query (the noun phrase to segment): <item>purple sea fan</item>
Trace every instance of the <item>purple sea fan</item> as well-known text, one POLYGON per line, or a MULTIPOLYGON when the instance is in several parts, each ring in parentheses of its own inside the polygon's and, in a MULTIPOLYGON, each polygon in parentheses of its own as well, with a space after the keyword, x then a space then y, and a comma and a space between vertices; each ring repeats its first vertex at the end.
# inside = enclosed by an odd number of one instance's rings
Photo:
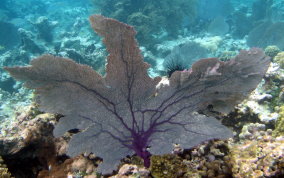
POLYGON ((8 67, 4 68, 15 78, 25 82, 26 87, 34 89, 37 95, 37 101, 42 111, 56 113, 60 113, 64 115, 54 129, 54 136, 60 136, 72 129, 79 129, 80 132, 74 135, 69 143, 68 155, 75 156, 84 152, 91 152, 103 158, 103 163, 98 166, 103 173, 110 172, 119 162, 121 158, 135 153, 144 159, 145 166, 149 166, 149 159, 150 153, 146 150, 149 146, 151 154, 164 154, 172 151, 172 144, 177 143, 187 149, 204 141, 216 138, 225 139, 232 136, 232 132, 214 118, 198 114, 196 111, 204 110, 209 106, 218 112, 228 112, 238 103, 244 99, 258 84, 268 68, 270 60, 260 49, 254 48, 248 51, 241 51, 237 57, 227 62, 222 62, 214 58, 198 60, 188 71, 175 71, 169 79, 163 79, 168 84, 162 84, 160 77, 152 78, 147 75, 148 64, 144 62, 134 37, 136 33, 132 27, 118 21, 94 14, 90 19, 93 29, 100 35, 104 37, 104 42, 109 53, 107 59, 106 76, 102 76, 88 66, 77 64, 73 60, 48 55, 44 55, 31 61, 31 65, 23 67, 8 67))

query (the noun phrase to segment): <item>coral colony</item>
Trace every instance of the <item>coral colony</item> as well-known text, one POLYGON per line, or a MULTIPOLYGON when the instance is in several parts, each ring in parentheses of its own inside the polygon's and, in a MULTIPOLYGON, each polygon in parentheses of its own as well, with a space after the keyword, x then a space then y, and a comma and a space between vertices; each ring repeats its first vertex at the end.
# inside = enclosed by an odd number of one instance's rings
POLYGON ((122 158, 128 155, 135 154, 144 159, 144 165, 148 167, 150 163, 149 158, 151 154, 163 154, 171 152, 174 144, 179 144, 184 148, 189 148, 211 139, 225 139, 233 136, 231 131, 214 118, 199 114, 198 111, 204 111, 210 108, 216 111, 226 113, 250 94, 256 87, 265 73, 271 60, 258 48, 253 48, 247 51, 242 51, 234 58, 226 62, 219 61, 215 58, 202 59, 193 64, 191 68, 187 70, 173 72, 169 78, 152 78, 148 76, 147 71, 149 65, 143 61, 138 45, 134 37, 136 33, 132 26, 98 15, 94 15, 90 17, 92 28, 101 36, 109 54, 107 58, 106 75, 102 76, 88 66, 75 63, 73 60, 49 55, 44 55, 31 61, 30 66, 20 67, 6 67, 5 69, 16 79, 24 82, 26 87, 34 89, 37 96, 36 101, 44 112, 59 113, 64 115, 54 129, 54 135, 58 137, 73 129, 80 130, 69 142, 68 155, 75 156, 81 153, 92 153, 103 158, 103 162, 99 166, 100 171, 104 173, 112 171, 122 158))

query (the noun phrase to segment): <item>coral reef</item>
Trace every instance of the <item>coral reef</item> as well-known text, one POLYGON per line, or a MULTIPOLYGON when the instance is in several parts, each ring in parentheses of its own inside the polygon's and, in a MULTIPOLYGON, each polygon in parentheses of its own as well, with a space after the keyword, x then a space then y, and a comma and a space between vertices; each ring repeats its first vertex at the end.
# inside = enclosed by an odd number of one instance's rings
POLYGON ((12 177, 8 169, 4 163, 4 162, 1 156, 0 157, 0 177, 3 178, 12 178, 12 177))
POLYGON ((276 122, 275 127, 275 129, 273 131, 273 136, 277 137, 278 136, 284 136, 284 105, 283 105, 279 107, 279 117, 276 122))
POLYGON ((104 42, 110 54, 107 59, 107 74, 104 78, 88 66, 76 63, 72 60, 48 55, 44 55, 33 60, 30 66, 4 68, 17 80, 24 81, 27 87, 36 90, 39 105, 42 111, 63 114, 64 116, 55 127, 54 132, 55 136, 59 137, 69 130, 78 130, 77 134, 72 137, 68 149, 68 155, 73 156, 86 152, 102 155, 104 162, 98 166, 103 173, 108 173, 117 165, 121 159, 131 153, 135 153, 144 160, 144 165, 148 168, 151 154, 164 154, 171 151, 171 144, 178 143, 187 149, 209 139, 226 139, 233 136, 232 132, 214 118, 200 114, 196 112, 210 109, 217 112, 226 113, 230 112, 234 106, 252 92, 263 77, 270 63, 270 58, 266 56, 261 49, 253 48, 248 51, 242 50, 239 55, 227 62, 222 62, 215 58, 202 59, 194 63, 190 69, 185 71, 175 71, 168 80, 169 85, 159 84, 161 77, 152 78, 147 74, 148 64, 144 62, 134 36, 136 32, 132 27, 118 21, 98 15, 94 15, 90 17, 92 28, 100 35, 104 37, 104 42), (112 151, 115 147, 115 154, 106 151, 112 151), (97 146, 97 142, 101 142, 101 147, 97 146), (151 146, 151 153, 146 149, 151 146), (102 118, 110 118, 106 120, 102 118))
POLYGON ((196 15, 196 10, 197 0, 178 0, 174 2, 170 0, 158 1, 149 1, 143 0, 139 1, 125 0, 120 1, 110 0, 98 0, 94 2, 99 8, 103 16, 104 15, 110 17, 134 26, 137 31, 138 31, 137 38, 140 44, 144 46, 151 46, 159 42, 158 36, 165 32, 168 39, 175 37, 177 37, 179 30, 183 25, 183 21, 185 20, 188 22, 193 21, 196 15))
POLYGON ((70 138, 70 134, 59 138, 54 138, 52 132, 55 124, 60 116, 44 113, 46 114, 42 114, 33 106, 28 112, 18 115, 15 122, 11 124, 11 126, 6 128, 2 128, 0 139, 0 154, 5 160, 8 167, 12 169, 11 173, 16 177, 21 177, 26 176, 33 177, 37 176, 38 177, 57 176, 65 177, 68 175, 75 175, 79 174, 86 175, 92 175, 96 174, 96 165, 97 159, 92 155, 88 155, 84 156, 82 155, 72 158, 65 156, 67 148, 67 143, 70 138))
POLYGON ((155 155, 151 157, 151 164, 150 169, 152 176, 156 177, 156 178, 160 177, 169 178, 174 178, 181 177, 186 173, 187 169, 187 167, 185 163, 183 163, 182 159, 176 155, 172 154, 168 154, 170 155, 162 155, 164 156, 155 155))
POLYGON ((179 177, 234 177, 264 177, 280 176, 284 174, 284 146, 283 142, 284 138, 282 137, 273 138, 271 130, 266 131, 262 129, 258 131, 255 130, 256 135, 242 140, 240 143, 232 140, 228 142, 220 141, 211 141, 201 145, 184 153, 183 159, 176 155, 170 155, 153 157, 155 167, 151 169, 151 174, 155 177, 176 177, 176 174, 171 175, 173 170, 182 174, 179 177))
POLYGON ((264 124, 256 123, 249 123, 243 126, 240 135, 239 133, 239 138, 242 139, 250 139, 250 140, 254 138, 260 139, 262 138, 261 136, 263 135, 266 128, 264 124))
POLYGON ((55 158, 51 155, 54 153, 54 145, 52 139, 52 131, 54 122, 51 122, 56 120, 53 115, 47 114, 41 114, 36 117, 33 115, 38 114, 36 110, 31 108, 28 112, 24 112, 17 116, 16 120, 8 127, 2 128, 1 132, 0 141, 0 154, 6 161, 7 166, 12 169, 11 173, 16 177, 20 177, 24 175, 32 177, 40 170, 44 167, 48 167, 47 160, 55 158))
POLYGON ((56 25, 59 22, 53 21, 52 22, 45 16, 40 16, 42 17, 38 17, 38 18, 33 24, 36 28, 38 30, 39 38, 43 39, 44 40, 49 43, 51 43, 53 40, 53 30, 56 25))
POLYGON ((32 32, 24 30, 25 29, 20 28, 19 30, 18 28, 19 35, 20 33, 21 43, 21 48, 24 50, 31 52, 35 54, 39 54, 44 52, 42 51, 45 51, 43 46, 39 44, 38 44, 35 42, 35 38, 32 32))
POLYGON ((232 173, 234 177, 266 177, 279 176, 284 174, 284 156, 283 158, 284 150, 284 137, 279 137, 275 139, 270 135, 265 135, 262 139, 256 140, 247 140, 242 143, 231 146, 230 151, 230 162, 232 166, 232 173))
POLYGON ((264 49, 266 50, 264 50, 266 55, 271 57, 274 58, 281 50, 276 46, 268 46, 264 49))
MULTIPOLYGON (((156 169, 143 167, 143 160, 135 155, 128 155, 119 162, 119 169, 108 175, 114 178, 161 177, 176 177, 174 170, 182 177, 283 177, 284 173, 283 153, 284 119, 284 63, 283 38, 284 1, 280 0, 195 0, 159 1, 137 0, 95 0, 89 1, 67 0, 60 1, 54 0, 25 0, 25 2, 13 0, 0 0, 0 66, 10 66, 27 65, 31 59, 45 53, 75 60, 78 64, 88 64, 101 75, 105 75, 105 58, 108 54, 104 46, 90 29, 87 18, 93 12, 109 16, 133 25, 137 31, 138 41, 143 45, 140 49, 145 61, 153 65, 148 70, 148 74, 153 78, 159 75, 172 76, 175 71, 185 71, 196 58, 211 57, 218 57, 222 61, 228 61, 236 56, 241 49, 247 49, 251 46, 260 46, 265 48, 265 54, 273 58, 269 69, 261 83, 250 97, 236 107, 233 112, 225 115, 210 110, 201 112, 215 117, 234 131, 234 138, 227 141, 214 140, 203 143, 188 150, 178 145, 173 146, 173 154, 161 155, 155 155, 151 158, 156 169), (172 56, 169 65, 165 65, 172 56)), ((33 96, 32 91, 22 88, 22 84, 13 80, 7 73, 0 68, 0 177, 79 177, 92 178, 103 177, 96 171, 102 160, 93 154, 85 153, 72 158, 67 156, 68 143, 73 135, 82 130, 76 129, 70 130, 61 137, 54 138, 52 131, 55 125, 62 116, 53 114, 43 113, 35 106, 31 104, 33 96)), ((118 154, 112 149, 105 154, 118 154)), ((88 104, 83 100, 79 106, 88 104)), ((164 77, 165 85, 169 84, 164 77)))
POLYGON ((9 91, 5 91, 1 89, 0 90, 0 133, 3 134, 1 131, 2 128, 8 128, 11 126, 11 122, 15 121, 16 120, 16 116, 26 112, 29 110, 31 104, 31 100, 33 96, 31 91, 22 88, 18 89, 8 87, 10 83, 3 83, 0 82, 0 87, 1 85, 8 90, 9 91), (4 85, 6 85, 8 86, 3 86, 4 85))
POLYGON ((284 52, 279 52, 273 59, 274 62, 278 63, 281 68, 284 69, 284 52))
POLYGON ((95 178, 97 174, 96 171, 95 161, 86 157, 82 155, 69 159, 66 159, 63 163, 59 163, 55 162, 54 164, 50 165, 48 170, 44 170, 40 171, 37 177, 39 178, 52 177, 68 177, 66 176, 75 177, 93 177, 95 178))
POLYGON ((200 177, 204 176, 213 177, 227 177, 231 175, 230 165, 228 163, 229 158, 227 156, 229 152, 228 143, 227 141, 220 141, 216 140, 218 141, 210 141, 188 151, 186 151, 184 157, 186 158, 182 161, 184 161, 188 168, 187 172, 184 177, 200 177))
MULTIPOLYGON (((216 140, 205 143, 189 150, 181 150, 176 147, 176 154, 158 155, 154 155, 151 159, 152 163, 149 169, 144 168, 134 157, 132 161, 138 163, 138 165, 123 164, 116 175, 112 177, 149 177, 150 173, 154 177, 177 177, 177 173, 182 177, 200 177, 204 176, 215 177, 221 176, 226 177, 244 177, 247 175, 254 175, 255 177, 268 176, 278 176, 283 174, 284 150, 283 135, 274 139, 272 130, 266 130, 263 124, 251 124, 243 126, 243 130, 238 136, 241 141, 234 140, 224 141, 220 141, 216 140)), ((19 123, 15 122, 13 127, 6 130, 6 134, 0 138, 2 143, 0 148, 7 148, 1 151, 1 155, 5 155, 9 167, 14 175, 19 175, 21 170, 12 165, 14 160, 8 158, 17 156, 14 161, 23 163, 22 156, 28 158, 32 152, 33 157, 40 160, 35 166, 30 163, 36 161, 30 159, 28 164, 32 170, 38 169, 37 177, 56 176, 75 176, 97 177, 96 166, 99 162, 94 155, 80 155, 74 158, 62 157, 66 152, 67 143, 70 138, 70 133, 60 138, 53 138, 51 131, 55 123, 58 119, 54 118, 54 115, 46 114, 38 114, 37 108, 31 108, 30 112, 18 116, 19 123), (45 169, 41 171, 36 167, 40 165, 45 165, 45 169), (55 150, 52 154, 46 154, 46 150, 55 150), (36 149, 32 151, 31 145, 36 149), (26 153, 20 150, 28 150, 26 153), (49 144, 43 144, 44 142, 49 144)))
MULTIPOLYGON (((261 122, 265 124, 272 124, 278 119, 279 115, 278 111, 280 106, 283 104, 283 86, 282 84, 284 80, 284 71, 280 67, 278 63, 274 61, 270 66, 266 74, 265 78, 260 84, 257 89, 253 91, 249 98, 240 104, 236 108, 236 114, 232 117, 236 116, 239 117, 242 115, 246 115, 246 113, 251 113, 246 117, 248 122, 261 122), (253 120, 249 119, 249 118, 256 118, 253 120), (258 116, 251 117, 255 115, 258 116)), ((277 54, 281 57, 281 52, 277 54)), ((273 60, 275 61, 276 56, 273 60)))
POLYGON ((128 178, 126 177, 135 178, 146 178, 150 177, 150 171, 143 167, 138 167, 137 165, 125 164, 119 169, 119 170, 117 174, 117 175, 112 176, 109 178, 128 178))
POLYGON ((212 36, 214 37, 202 38, 203 39, 198 38, 194 40, 196 42, 200 44, 200 46, 212 52, 218 51, 217 50, 222 40, 222 37, 218 36, 212 36))

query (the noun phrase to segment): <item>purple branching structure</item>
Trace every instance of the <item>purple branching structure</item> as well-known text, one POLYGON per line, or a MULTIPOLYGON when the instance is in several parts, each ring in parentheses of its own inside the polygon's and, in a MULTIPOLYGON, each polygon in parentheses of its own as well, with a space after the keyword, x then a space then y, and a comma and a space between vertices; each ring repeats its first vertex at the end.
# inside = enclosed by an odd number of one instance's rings
POLYGON ((94 15, 89 18, 93 28, 103 39, 109 54, 107 58, 106 75, 101 76, 89 66, 78 64, 69 59, 45 55, 32 60, 30 66, 18 67, 4 67, 15 79, 24 81, 25 86, 35 90, 40 110, 53 113, 59 113, 64 115, 54 129, 54 134, 57 138, 72 129, 81 130, 70 139, 67 155, 74 156, 83 153, 92 153, 103 158, 103 163, 98 166, 103 174, 112 171, 119 163, 122 158, 128 155, 136 154, 143 158, 145 167, 149 167, 151 154, 163 154, 171 152, 174 144, 179 144, 185 148, 189 148, 211 139, 224 139, 232 137, 232 132, 213 117, 207 117, 196 112, 206 110, 209 106, 218 112, 227 113, 237 104, 247 97, 256 87, 264 75, 271 61, 259 48, 254 48, 247 51, 241 51, 239 55, 227 62, 222 62, 215 58, 198 60, 189 70, 174 72, 170 78, 152 78, 147 75, 148 64, 144 62, 135 38, 136 33, 132 26, 98 15, 94 15))

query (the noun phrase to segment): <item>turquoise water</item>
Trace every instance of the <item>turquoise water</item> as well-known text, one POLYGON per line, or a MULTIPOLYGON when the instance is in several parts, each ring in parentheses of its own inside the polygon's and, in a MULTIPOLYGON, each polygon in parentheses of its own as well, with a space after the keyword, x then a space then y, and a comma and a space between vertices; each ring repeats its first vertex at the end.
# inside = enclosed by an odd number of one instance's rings
MULTIPOLYGON (((268 114, 275 113, 279 115, 283 100, 283 78, 279 77, 283 75, 284 58, 273 60, 277 53, 284 50, 284 0, 279 0, 147 0, 0 0, 0 128, 8 128, 12 122, 16 122, 17 117, 28 110, 34 99, 33 91, 25 88, 22 83, 13 79, 2 67, 7 66, 27 66, 32 59, 45 54, 69 58, 80 64, 86 64, 90 66, 100 74, 105 76, 106 57, 108 53, 100 38, 92 29, 89 22, 89 17, 94 14, 98 14, 118 20, 134 27, 137 33, 136 38, 145 61, 151 65, 147 73, 152 77, 160 76, 169 78, 176 71, 183 71, 190 68, 193 63, 199 59, 216 57, 223 61, 228 61, 238 54, 240 50, 256 47, 263 49, 281 69, 282 73, 269 78, 273 86, 265 91, 258 91, 258 93, 271 95, 272 99, 267 101, 263 107, 265 111, 259 118, 263 123, 268 120, 270 127, 275 128, 276 117, 268 114)), ((2 131, 2 135, 7 134, 2 131)))
POLYGON ((240 1, 226 0, 203 0, 147 1, 123 0, 119 1, 109 0, 105 1, 99 0, 83 0, 79 1, 67 0, 56 1, 26 0, 2 0, 0 6, 1 29, 0 40, 1 65, 5 66, 10 65, 23 64, 27 64, 32 57, 45 53, 56 54, 63 56, 73 57, 73 59, 81 63, 86 63, 98 69, 103 62, 98 62, 94 64, 83 56, 91 52, 84 49, 85 48, 92 50, 91 45, 99 45, 99 40, 89 39, 95 35, 90 29, 88 22, 88 17, 92 14, 96 13, 111 17, 134 26, 138 32, 137 39, 141 46, 145 47, 145 51, 150 51, 154 56, 145 59, 155 68, 157 64, 157 58, 159 57, 164 59, 178 43, 184 44, 183 38, 191 38, 219 36, 223 38, 221 43, 225 43, 229 46, 224 49, 213 50, 213 54, 207 54, 210 56, 220 57, 222 51, 236 51, 240 49, 255 46, 264 48, 269 45, 277 45, 280 49, 284 49, 283 38, 281 35, 283 16, 283 1, 271 0, 240 1), (8 52, 13 53, 15 55, 8 59, 3 57, 8 52), (22 54, 15 54, 14 49, 20 49, 22 54), (232 45, 234 39, 237 44, 232 45), (76 52, 70 52, 70 50, 76 50, 76 52), (229 42, 223 39, 228 38, 229 42), (165 44, 166 42, 175 44, 165 44))

